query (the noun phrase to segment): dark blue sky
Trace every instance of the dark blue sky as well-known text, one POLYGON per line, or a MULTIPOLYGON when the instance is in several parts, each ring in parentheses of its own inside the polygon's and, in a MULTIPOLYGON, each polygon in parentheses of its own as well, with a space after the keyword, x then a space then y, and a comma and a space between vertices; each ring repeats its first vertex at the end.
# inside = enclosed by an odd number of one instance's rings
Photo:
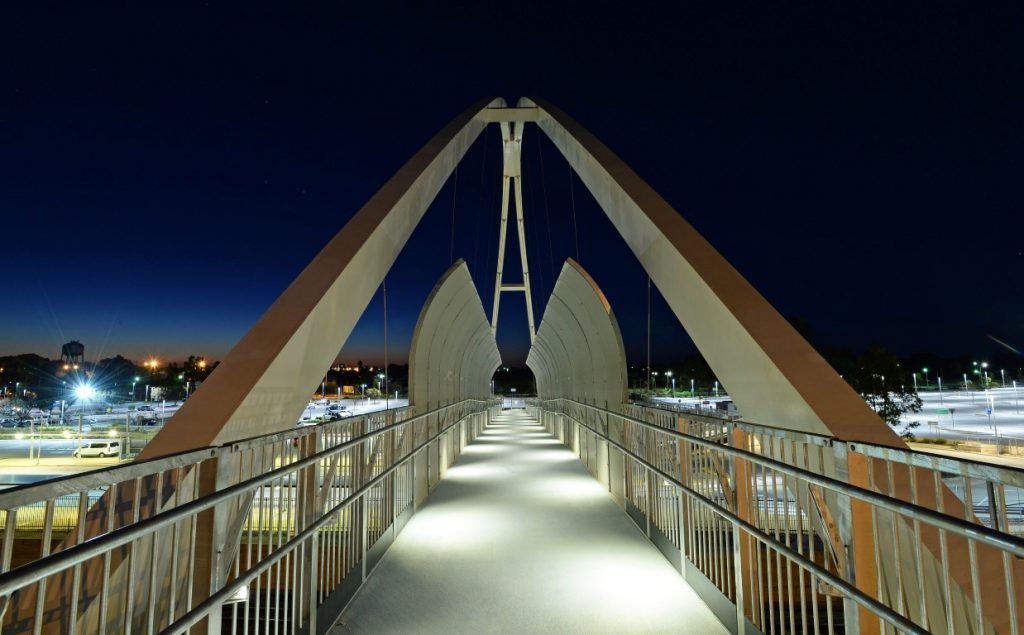
MULTIPOLYGON (((808 318, 820 344, 858 347, 875 340, 901 352, 984 353, 992 347, 986 333, 1022 346, 1024 203, 1024 33, 1021 10, 981 4, 920 3, 868 8, 845 2, 787 4, 785 8, 703 2, 668 10, 579 3, 560 7, 470 3, 438 7, 386 5, 376 15, 343 6, 229 9, 216 7, 159 9, 131 6, 6 9, 0 32, 0 275, 0 354, 37 352, 54 358, 68 338, 85 342, 88 356, 222 357, 313 256, 412 153, 468 104, 485 96, 542 95, 586 125, 693 223, 784 315, 808 318)), ((576 255, 566 163, 530 128, 524 148, 527 218, 538 315, 563 258, 576 255)), ((612 299, 632 360, 641 359, 645 334, 645 275, 577 180, 574 198, 582 263, 612 299)), ((388 277, 392 360, 403 360, 420 305, 449 262, 453 187, 448 183, 388 277)), ((472 148, 458 174, 454 252, 468 260, 489 312, 497 232, 499 170, 496 130, 472 148)), ((376 362, 383 347, 379 298, 348 342, 342 357, 376 362)), ((510 363, 523 360, 528 342, 521 300, 506 295, 499 341, 510 363)), ((670 360, 692 346, 664 304, 655 298, 655 359, 670 360)))

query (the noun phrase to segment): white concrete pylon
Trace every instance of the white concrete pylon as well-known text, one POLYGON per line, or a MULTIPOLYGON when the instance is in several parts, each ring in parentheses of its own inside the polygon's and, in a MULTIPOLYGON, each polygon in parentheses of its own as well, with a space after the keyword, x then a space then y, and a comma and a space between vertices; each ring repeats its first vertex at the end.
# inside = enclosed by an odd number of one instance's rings
POLYGON ((525 235, 524 213, 521 178, 521 157, 522 139, 525 121, 508 121, 500 120, 503 148, 503 165, 501 215, 494 298, 491 319, 492 332, 496 334, 501 296, 503 292, 524 292, 529 332, 532 344, 535 337, 534 320, 525 235), (503 273, 510 192, 513 187, 517 220, 517 232, 523 279, 522 284, 503 284, 503 273))

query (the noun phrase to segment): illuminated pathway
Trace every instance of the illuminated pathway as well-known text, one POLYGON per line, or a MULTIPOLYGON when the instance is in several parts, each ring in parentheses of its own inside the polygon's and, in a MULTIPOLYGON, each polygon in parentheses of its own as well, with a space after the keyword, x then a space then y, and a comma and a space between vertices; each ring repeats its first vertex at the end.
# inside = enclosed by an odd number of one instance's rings
POLYGON ((468 448, 432 494, 427 504, 414 516, 330 633, 457 633, 516 632, 613 633, 726 633, 723 626, 650 542, 640 532, 577 458, 523 411, 506 411, 468 448))

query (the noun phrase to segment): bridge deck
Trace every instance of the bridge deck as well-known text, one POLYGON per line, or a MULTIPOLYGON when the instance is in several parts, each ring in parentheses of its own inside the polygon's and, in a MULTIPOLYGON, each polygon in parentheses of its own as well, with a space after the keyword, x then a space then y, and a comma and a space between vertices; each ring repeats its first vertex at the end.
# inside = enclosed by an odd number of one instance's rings
POLYGON ((673 568, 644 537, 575 456, 522 411, 509 411, 494 419, 484 435, 466 451, 401 534, 332 631, 332 635, 347 633, 477 633, 492 632, 639 633, 722 633, 727 632, 673 568))

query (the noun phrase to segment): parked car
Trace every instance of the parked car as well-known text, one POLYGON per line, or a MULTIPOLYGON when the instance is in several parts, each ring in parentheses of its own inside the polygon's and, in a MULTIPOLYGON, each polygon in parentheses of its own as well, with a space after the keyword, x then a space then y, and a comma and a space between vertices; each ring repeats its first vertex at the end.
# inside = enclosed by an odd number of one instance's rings
POLYGON ((155 410, 153 406, 149 405, 140 405, 135 409, 139 412, 155 412, 155 410))
POLYGON ((73 454, 76 458, 97 457, 110 457, 120 455, 121 450, 120 441, 116 440, 106 441, 91 442, 75 450, 73 454))
POLYGON ((6 418, 0 421, 0 428, 17 428, 17 423, 14 419, 6 418))

